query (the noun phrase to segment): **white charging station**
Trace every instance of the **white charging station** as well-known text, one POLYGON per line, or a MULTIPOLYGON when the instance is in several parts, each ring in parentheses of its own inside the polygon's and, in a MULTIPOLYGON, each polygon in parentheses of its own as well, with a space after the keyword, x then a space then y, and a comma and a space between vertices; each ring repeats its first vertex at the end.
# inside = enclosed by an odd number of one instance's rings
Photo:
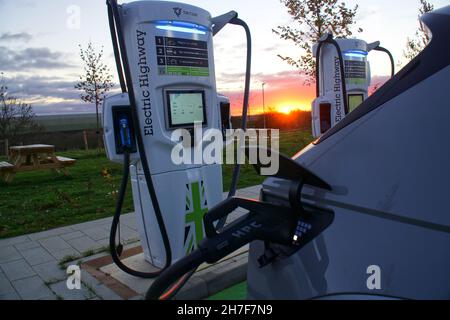
POLYGON ((353 111, 364 101, 368 98, 369 89, 371 82, 371 73, 370 64, 367 59, 368 53, 374 49, 379 47, 379 42, 369 44, 362 40, 354 39, 337 39, 335 40, 341 52, 341 56, 340 55, 336 46, 330 43, 323 43, 320 52, 318 52, 319 43, 314 45, 313 50, 314 56, 318 61, 318 96, 312 103, 312 118, 313 136, 317 138, 341 121, 349 113, 353 111), (346 90, 343 90, 343 82, 341 69, 341 57, 344 69, 346 90))
MULTIPOLYGON (((193 251, 204 237, 203 215, 223 199, 222 172, 221 165, 189 164, 175 165, 171 159, 172 149, 180 142, 171 140, 172 132, 177 129, 186 129, 193 133, 194 123, 201 124, 204 132, 208 129, 222 129, 223 118, 229 117, 229 102, 225 97, 217 95, 214 62, 212 24, 211 15, 203 9, 185 4, 161 1, 140 1, 121 5, 120 10, 123 30, 133 82, 134 94, 136 101, 141 132, 144 142, 146 155, 151 167, 151 174, 169 238, 173 263, 193 251)), ((165 251, 161 234, 157 222, 138 153, 131 153, 131 175, 134 203, 141 240, 146 260, 156 267, 162 268, 165 264, 165 251)), ((123 161, 117 135, 121 112, 125 112, 130 105, 127 94, 121 94, 107 99, 104 104, 103 118, 104 116, 105 143, 109 159, 118 162, 123 161)), ((201 137, 197 137, 195 144, 201 143, 201 137)))

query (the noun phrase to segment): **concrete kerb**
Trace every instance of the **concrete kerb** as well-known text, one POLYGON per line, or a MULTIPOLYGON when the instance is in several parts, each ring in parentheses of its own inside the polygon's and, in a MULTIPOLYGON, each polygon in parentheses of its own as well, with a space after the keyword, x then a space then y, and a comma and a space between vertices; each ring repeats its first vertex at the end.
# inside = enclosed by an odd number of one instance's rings
MULTIPOLYGON (((247 277, 247 269, 248 251, 244 251, 219 262, 213 265, 202 265, 197 272, 177 295, 175 300, 199 300, 207 298, 228 288, 245 281, 247 277)), ((66 264, 66 266, 73 265, 80 265, 106 256, 104 252, 86 258, 82 258, 66 264)), ((89 286, 100 285, 97 280, 93 285, 92 280, 96 278, 88 274, 87 280, 83 281, 84 275, 82 278, 82 283, 89 286)), ((129 288, 138 294, 131 300, 143 299, 145 292, 140 292, 134 288, 129 288)), ((136 248, 136 244, 126 245, 125 250, 136 248)), ((86 273, 86 270, 81 271, 86 273)), ((107 299, 109 297, 103 297, 107 299)))

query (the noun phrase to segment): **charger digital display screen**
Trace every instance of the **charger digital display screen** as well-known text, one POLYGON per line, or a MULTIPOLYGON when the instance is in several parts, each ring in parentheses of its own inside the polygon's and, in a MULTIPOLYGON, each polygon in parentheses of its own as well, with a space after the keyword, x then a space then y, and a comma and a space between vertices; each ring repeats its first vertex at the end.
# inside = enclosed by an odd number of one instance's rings
POLYGON ((171 128, 184 127, 193 127, 195 123, 200 123, 205 126, 206 122, 205 92, 200 90, 198 91, 166 91, 169 117, 169 125, 171 128))
POLYGON ((359 105, 363 103, 364 99, 364 95, 360 94, 353 94, 348 96, 348 100, 349 110, 351 112, 355 110, 359 105))

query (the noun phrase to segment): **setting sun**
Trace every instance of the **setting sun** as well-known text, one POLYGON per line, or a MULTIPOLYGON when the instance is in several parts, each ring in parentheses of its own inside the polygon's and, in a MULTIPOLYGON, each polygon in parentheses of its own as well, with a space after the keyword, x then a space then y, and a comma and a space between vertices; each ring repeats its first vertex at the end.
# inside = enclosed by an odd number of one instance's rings
POLYGON ((276 111, 281 112, 279 113, 290 114, 291 112, 298 111, 310 111, 310 109, 306 108, 305 107, 293 104, 281 104, 283 105, 279 105, 276 109, 276 111))
POLYGON ((292 111, 297 110, 300 108, 289 105, 285 105, 287 106, 279 106, 277 109, 277 111, 285 114, 290 114, 292 111))

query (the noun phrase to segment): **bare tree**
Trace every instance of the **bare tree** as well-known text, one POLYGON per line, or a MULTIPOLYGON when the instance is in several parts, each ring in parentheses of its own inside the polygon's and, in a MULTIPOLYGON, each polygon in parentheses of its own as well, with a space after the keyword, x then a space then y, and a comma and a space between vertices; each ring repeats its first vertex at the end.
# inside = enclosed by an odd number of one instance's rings
POLYGON ((4 74, 2 71, 0 74, 0 102, 4 103, 4 99, 7 93, 8 88, 5 83, 4 74))
POLYGON ((35 114, 31 105, 24 102, 8 94, 8 88, 3 77, 3 73, 1 73, 0 86, 0 140, 8 141, 11 144, 18 144, 23 136, 25 134, 39 131, 39 127, 35 120, 35 114))
MULTIPOLYGON (((327 32, 332 32, 335 37, 348 37, 353 34, 352 29, 355 23, 355 18, 358 8, 358 4, 353 8, 348 8, 343 0, 280 0, 287 8, 289 13, 292 17, 293 21, 292 25, 286 26, 279 26, 272 30, 276 34, 282 39, 294 42, 295 45, 301 49, 303 53, 300 59, 278 55, 283 60, 289 64, 298 68, 307 76, 305 83, 310 85, 313 81, 315 74, 315 61, 311 51, 313 45, 327 32)), ((361 27, 357 31, 362 32, 361 27)))
MULTIPOLYGON (((403 53, 404 57, 409 61, 415 57, 427 46, 431 39, 431 38, 425 27, 420 20, 420 26, 413 37, 411 38, 408 37, 407 41, 406 48, 403 53)), ((434 10, 434 5, 433 5, 425 0, 420 0, 419 17, 426 13, 434 10)))
POLYGON ((112 81, 113 77, 108 66, 103 61, 104 53, 103 48, 97 53, 91 42, 89 42, 87 48, 84 50, 80 44, 80 57, 84 64, 84 74, 80 76, 80 82, 75 85, 75 88, 83 92, 81 94, 81 99, 83 102, 95 104, 96 109, 98 146, 101 147, 100 127, 99 110, 107 92, 115 86, 112 81))

